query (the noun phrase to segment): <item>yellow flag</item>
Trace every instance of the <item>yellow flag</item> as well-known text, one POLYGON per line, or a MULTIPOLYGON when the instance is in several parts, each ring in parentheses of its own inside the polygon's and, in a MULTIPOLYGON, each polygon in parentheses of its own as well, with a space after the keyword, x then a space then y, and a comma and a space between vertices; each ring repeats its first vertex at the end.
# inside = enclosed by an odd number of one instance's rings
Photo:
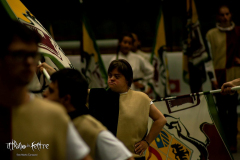
POLYGON ((158 99, 161 97, 165 97, 169 95, 170 95, 169 78, 167 63, 167 59, 164 50, 165 45, 166 47, 166 41, 164 23, 164 18, 162 10, 162 6, 160 6, 159 14, 157 20, 157 25, 155 34, 155 38, 153 46, 153 50, 150 61, 154 68, 154 77, 152 83, 149 85, 151 85, 153 89, 155 94, 153 98, 158 99))
POLYGON ((89 87, 92 88, 105 88, 107 85, 107 75, 105 67, 103 62, 97 45, 95 40, 94 35, 91 29, 90 24, 85 14, 83 12, 82 25, 82 52, 84 52, 80 55, 85 59, 83 60, 85 63, 84 67, 85 76, 88 77, 89 81, 89 87))

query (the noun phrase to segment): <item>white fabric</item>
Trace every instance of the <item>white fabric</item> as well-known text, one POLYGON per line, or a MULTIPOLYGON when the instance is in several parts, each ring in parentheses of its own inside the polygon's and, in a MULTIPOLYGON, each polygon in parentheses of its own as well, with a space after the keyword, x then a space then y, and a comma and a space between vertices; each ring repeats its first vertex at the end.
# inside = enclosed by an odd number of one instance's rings
POLYGON ((66 151, 67 160, 78 160, 82 159, 88 155, 90 151, 89 147, 87 145, 80 136, 76 130, 72 122, 69 122, 68 128, 67 139, 67 153, 66 151))
POLYGON ((212 57, 211 46, 210 42, 206 39, 208 45, 209 51, 211 58, 212 59, 206 62, 205 63, 205 69, 208 74, 209 72, 212 73, 213 77, 211 78, 212 77, 208 77, 212 79, 209 80, 214 81, 218 80, 216 78, 216 77, 213 65, 212 57))
POLYGON ((219 23, 216 24, 216 27, 221 31, 229 31, 233 30, 234 26, 235 28, 235 23, 233 22, 231 22, 231 26, 227 27, 221 27, 219 23))
POLYGON ((145 59, 145 60, 149 62, 150 58, 150 55, 145 52, 141 51, 142 50, 138 50, 134 53, 138 55, 139 55, 145 59))
MULTIPOLYGON (((154 70, 153 66, 149 62, 145 60, 140 56, 132 52, 130 52, 126 55, 122 54, 124 53, 119 52, 118 54, 118 59, 124 59, 128 61, 132 68, 133 72, 133 79, 135 79, 142 78, 143 80, 138 82, 143 84, 145 87, 146 88, 148 82, 153 79, 154 71, 154 70)), ((134 87, 132 84, 131 89, 139 91, 139 89, 134 87)), ((110 63, 117 58, 115 55, 111 60, 110 63)))
POLYGON ((122 160, 130 158, 132 155, 130 151, 125 147, 123 143, 118 140, 112 133, 106 130, 101 132, 100 132, 97 139, 96 156, 96 160, 122 160))

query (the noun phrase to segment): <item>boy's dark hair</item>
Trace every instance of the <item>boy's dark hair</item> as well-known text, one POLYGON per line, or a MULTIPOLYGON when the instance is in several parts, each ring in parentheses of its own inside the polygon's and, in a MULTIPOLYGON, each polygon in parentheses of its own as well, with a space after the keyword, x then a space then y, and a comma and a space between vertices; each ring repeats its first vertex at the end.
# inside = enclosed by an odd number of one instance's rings
POLYGON ((71 103, 75 108, 76 109, 80 109, 81 107, 85 107, 88 93, 88 83, 84 76, 77 70, 76 69, 64 68, 65 69, 60 69, 60 70, 56 72, 51 75, 51 81, 55 83, 56 82, 57 82, 59 91, 59 97, 61 98, 69 94, 71 97, 71 103))
POLYGON ((37 32, 30 29, 25 25, 18 21, 12 20, 8 20, 1 24, 1 30, 4 34, 0 35, 2 40, 0 44, 0 47, 2 50, 0 57, 3 57, 7 55, 8 53, 8 48, 14 39, 15 38, 19 38, 24 42, 28 43, 31 42, 35 42, 37 45, 40 41, 41 43, 41 38, 39 34, 37 32))
POLYGON ((229 4, 225 4, 224 2, 224 4, 222 3, 220 4, 219 4, 216 11, 217 15, 220 13, 220 9, 224 7, 228 8, 230 13, 231 13, 231 8, 229 4))
POLYGON ((119 44, 123 39, 125 36, 128 37, 132 38, 132 43, 134 43, 134 39, 131 33, 132 32, 125 32, 123 33, 119 36, 118 40, 119 44))
POLYGON ((119 59, 117 60, 113 60, 110 64, 108 69, 108 73, 109 75, 111 71, 112 72, 116 67, 117 69, 120 73, 124 75, 124 76, 128 82, 128 85, 130 88, 133 81, 133 73, 131 65, 125 60, 123 59, 119 59))

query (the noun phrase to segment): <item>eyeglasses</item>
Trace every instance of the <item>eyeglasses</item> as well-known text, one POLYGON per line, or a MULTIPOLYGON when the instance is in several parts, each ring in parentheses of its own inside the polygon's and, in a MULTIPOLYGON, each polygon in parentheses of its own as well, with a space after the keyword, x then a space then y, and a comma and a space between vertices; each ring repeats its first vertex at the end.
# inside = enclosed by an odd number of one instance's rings
POLYGON ((20 51, 15 51, 13 52, 8 52, 7 56, 9 56, 13 59, 17 61, 23 61, 27 59, 28 57, 32 57, 34 60, 38 61, 40 58, 40 53, 36 52, 32 52, 20 51))

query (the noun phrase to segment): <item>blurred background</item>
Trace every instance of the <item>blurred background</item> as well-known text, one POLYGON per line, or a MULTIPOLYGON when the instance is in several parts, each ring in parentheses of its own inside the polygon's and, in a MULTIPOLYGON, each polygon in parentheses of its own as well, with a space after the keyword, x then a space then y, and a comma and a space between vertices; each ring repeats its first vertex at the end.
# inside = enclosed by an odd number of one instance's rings
MULTIPOLYGON (((67 0, 69 1, 59 0, 54 2, 47 0, 36 1, 28 0, 21 0, 23 3, 43 25, 49 31, 52 26, 52 33, 56 41, 73 41, 80 40, 81 34, 81 15, 83 10, 85 10, 95 36, 96 40, 117 39, 122 32, 129 31, 133 31, 137 33, 142 42, 142 51, 151 52, 159 10, 159 6, 162 5, 163 9, 164 18, 167 49, 169 51, 182 51, 182 43, 185 35, 185 28, 187 21, 186 0, 153 0, 149 1, 135 0, 83 0, 83 6, 80 6, 80 0, 67 0)), ((233 12, 233 19, 238 26, 240 23, 240 18, 239 20, 240 11, 236 0, 195 0, 197 10, 201 28, 202 35, 205 36, 206 32, 215 26, 215 16, 217 5, 223 2, 229 4, 233 12)), ((100 48, 101 54, 116 52, 113 48, 108 50, 100 48)), ((78 54, 77 51, 70 51, 65 49, 65 54, 78 54)))

